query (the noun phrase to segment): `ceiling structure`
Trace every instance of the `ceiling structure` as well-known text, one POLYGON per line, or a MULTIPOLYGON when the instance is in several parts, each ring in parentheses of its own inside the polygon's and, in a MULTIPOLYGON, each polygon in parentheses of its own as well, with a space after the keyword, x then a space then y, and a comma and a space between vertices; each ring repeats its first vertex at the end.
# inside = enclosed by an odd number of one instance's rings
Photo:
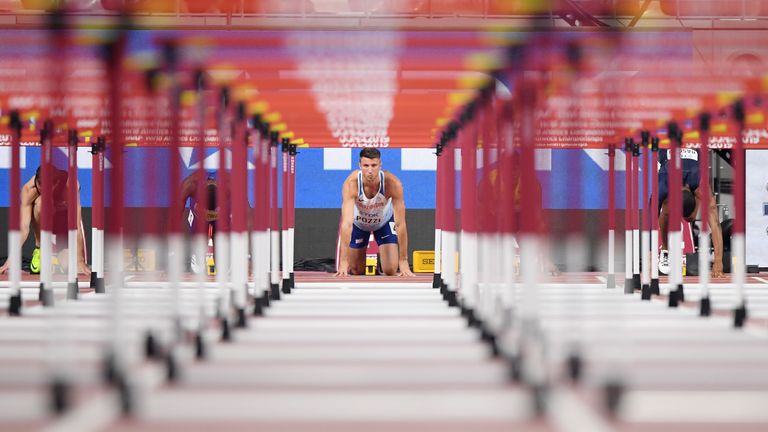
MULTIPOLYGON (((197 67, 207 70, 210 100, 215 101, 218 86, 231 87, 236 99, 246 102, 250 114, 258 114, 269 121, 273 130, 299 144, 317 147, 433 147, 442 130, 481 89, 497 82, 493 75, 508 62, 507 50, 538 30, 584 32, 591 29, 635 29, 647 32, 682 30, 691 34, 689 61, 711 68, 742 62, 743 67, 762 71, 768 57, 751 31, 760 34, 768 23, 768 0, 737 0, 726 2, 694 0, 213 0, 69 0, 0 0, 0 27, 5 27, 1 46, 7 71, 17 68, 19 85, 37 75, 41 82, 56 80, 28 56, 34 49, 44 53, 56 43, 50 29, 50 11, 65 3, 72 44, 87 48, 67 50, 71 56, 58 58, 68 66, 56 72, 82 76, 90 66, 90 80, 102 82, 91 90, 94 99, 104 98, 109 79, 100 60, 97 45, 111 36, 111 30, 121 25, 117 12, 127 8, 131 13, 128 60, 135 83, 132 95, 148 91, 140 85, 145 70, 167 72, 161 48, 170 41, 179 48, 183 78, 171 73, 185 90, 191 91, 190 77, 197 67), (15 60, 7 54, 22 46, 15 60)), ((142 122, 169 116, 148 109, 159 102, 156 95, 143 94, 144 99, 135 101, 142 122)), ((18 107, 0 98, 0 114, 18 107)), ((196 118, 192 103, 184 107, 190 122, 196 118)), ((49 85, 28 91, 42 95, 52 91, 49 85)), ((141 146, 152 140, 139 134, 137 125, 136 142, 141 146)), ((6 80, 5 95, 16 86, 6 80)), ((153 125, 160 136, 165 126, 153 125)), ((47 59, 55 62, 56 53, 47 59)))

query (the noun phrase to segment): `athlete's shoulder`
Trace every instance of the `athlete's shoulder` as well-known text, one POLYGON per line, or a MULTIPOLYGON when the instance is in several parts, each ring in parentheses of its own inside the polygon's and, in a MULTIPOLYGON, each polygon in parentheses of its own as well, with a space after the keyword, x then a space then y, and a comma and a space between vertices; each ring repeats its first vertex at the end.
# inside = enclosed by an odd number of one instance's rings
POLYGON ((358 169, 350 173, 343 183, 342 190, 345 195, 357 195, 358 183, 358 169))
POLYGON ((403 187, 402 183, 398 177, 392 173, 388 171, 384 171, 385 191, 385 195, 389 197, 396 196, 403 196, 403 187))
POLYGON ((22 204, 30 204, 39 196, 39 192, 36 186, 35 187, 34 177, 27 182, 23 185, 21 195, 22 204))
POLYGON ((351 184, 357 185, 358 181, 358 178, 359 170, 353 170, 348 176, 345 180, 344 185, 351 184))

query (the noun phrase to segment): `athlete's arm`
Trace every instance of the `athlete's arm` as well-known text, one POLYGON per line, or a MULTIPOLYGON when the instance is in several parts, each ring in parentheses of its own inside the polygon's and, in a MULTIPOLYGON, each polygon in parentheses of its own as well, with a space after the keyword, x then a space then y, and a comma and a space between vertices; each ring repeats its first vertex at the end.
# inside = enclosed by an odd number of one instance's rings
POLYGON ((179 210, 183 213, 185 205, 187 199, 196 194, 197 191, 198 179, 199 176, 197 171, 196 171, 190 175, 183 180, 180 193, 181 197, 181 202, 177 204, 179 205, 179 210))
POLYGON ((395 223, 395 230, 398 237, 399 255, 399 261, 400 275, 407 276, 412 276, 414 275, 410 269, 408 257, 408 238, 403 186, 399 179, 395 175, 385 172, 387 185, 386 189, 392 201, 395 223))
POLYGON ((349 245, 351 237, 352 226, 354 215, 354 207, 357 196, 356 192, 357 188, 355 175, 350 175, 345 181, 342 187, 342 198, 340 244, 339 262, 336 276, 344 276, 348 275, 349 267, 348 261, 349 249, 349 245))
MULTIPOLYGON (((34 201, 39 195, 34 184, 34 176, 22 188, 21 192, 20 215, 20 244, 23 245, 26 241, 29 234, 34 201)), ((10 261, 8 259, 0 268, 0 274, 5 274, 10 266, 10 261)))

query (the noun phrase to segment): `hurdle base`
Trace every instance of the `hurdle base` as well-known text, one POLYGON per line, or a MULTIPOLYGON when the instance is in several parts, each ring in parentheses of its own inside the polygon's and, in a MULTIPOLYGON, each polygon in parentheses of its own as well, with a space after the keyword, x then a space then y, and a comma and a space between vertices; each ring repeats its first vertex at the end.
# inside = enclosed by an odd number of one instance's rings
POLYGON ((245 310, 244 308, 237 308, 236 315, 237 313, 236 328, 247 328, 247 319, 246 315, 245 310))
POLYGON ((711 315, 711 302, 709 297, 703 297, 700 301, 700 316, 705 317, 707 317, 711 315))
POLYGON ((295 288, 295 273, 293 272, 291 272, 289 276, 290 290, 291 293, 295 288))
POLYGON ((145 333, 144 344, 144 353, 146 359, 151 360, 158 359, 160 356, 160 350, 159 345, 152 331, 148 331, 145 333))
POLYGON ((94 288, 95 292, 95 293, 102 294, 106 293, 105 286, 105 279, 102 277, 98 277, 96 281, 96 284, 94 288))
POLYGON ((566 366, 567 364, 567 372, 569 377, 574 384, 580 382, 583 374, 583 361, 581 356, 577 353, 574 352, 568 355, 566 366))
POLYGON ((10 316, 21 316, 22 304, 22 298, 20 290, 18 293, 9 297, 9 301, 8 314, 10 316))
POLYGON ((280 288, 279 283, 274 283, 270 285, 270 294, 269 299, 272 300, 276 300, 274 301, 280 300, 281 296, 280 295, 280 288))
POLYGON ((179 366, 175 356, 172 349, 167 353, 164 359, 165 363, 166 381, 169 383, 174 383, 178 381, 179 377, 179 366))
POLYGON ((617 288, 616 287, 616 275, 614 274, 610 274, 606 275, 606 288, 611 289, 617 288))
POLYGON ((679 306, 679 302, 678 293, 676 289, 675 290, 671 290, 668 295, 668 307, 675 308, 679 306))
POLYGON ((651 289, 651 294, 654 295, 660 295, 660 290, 659 279, 654 277, 651 281, 650 285, 651 289))
POLYGON ((121 412, 125 416, 129 416, 133 413, 134 409, 133 392, 128 382, 123 373, 118 373, 115 378, 115 383, 117 387, 121 412))
POLYGON ((262 309, 266 309, 270 307, 271 303, 269 297, 269 296, 265 291, 262 296, 258 298, 257 297, 257 302, 259 302, 262 308, 262 309))
POLYGON ((207 358, 207 351, 204 337, 202 331, 197 331, 194 336, 195 354, 196 359, 201 360, 207 358))
POLYGON ((733 313, 734 323, 734 327, 738 328, 742 328, 746 322, 747 316, 746 304, 743 304, 739 307, 734 309, 733 313))
POLYGON ((603 390, 603 401, 606 412, 612 417, 615 418, 618 413, 624 393, 624 385, 617 380, 611 380, 604 385, 603 390))
POLYGON ((508 357, 508 366, 509 376, 511 380, 517 383, 521 382, 522 378, 522 360, 519 354, 508 357))
POLYGON ((494 358, 498 357, 500 355, 500 351, 497 343, 495 335, 490 331, 489 331, 485 325, 481 325, 482 328, 481 333, 481 340, 488 344, 491 350, 491 353, 494 358))
POLYGON ((40 282, 38 298, 44 307, 50 307, 54 306, 54 297, 53 290, 46 288, 44 283, 40 282))
POLYGON ((650 284, 643 284, 641 288, 641 300, 647 301, 651 300, 652 294, 650 284))
POLYGON ((460 314, 467 320, 468 327, 479 327, 480 322, 475 315, 473 309, 466 307, 462 304, 459 305, 460 310, 460 314))
POLYGON ((460 305, 459 304, 456 292, 450 290, 446 288, 447 304, 448 302, 449 307, 457 307, 460 305))
POLYGON ((291 292, 290 280, 289 278, 285 278, 283 279, 282 280, 282 285, 281 292, 284 294, 290 294, 291 292))
POLYGON ((102 377, 106 385, 112 385, 116 384, 117 380, 117 364, 116 359, 114 353, 110 351, 106 353, 102 361, 102 377))
POLYGON ((679 302, 684 302, 685 300, 684 288, 683 284, 678 284, 677 287, 677 294, 679 302))
POLYGON ((60 415, 69 410, 71 398, 71 386, 66 381, 59 377, 53 379, 50 385, 50 406, 51 412, 55 415, 60 415))
POLYGON ((222 318, 221 321, 221 341, 224 342, 229 342, 232 340, 230 324, 229 325, 229 320, 226 318, 222 318))
POLYGON ((435 288, 442 288, 442 281, 441 274, 439 273, 434 273, 433 276, 432 287, 435 288))
POLYGON ((534 384, 530 386, 532 407, 534 414, 538 417, 544 416, 547 412, 547 407, 548 396, 549 390, 547 385, 539 383, 540 384, 534 384))
POLYGON ((97 272, 92 271, 90 275, 89 287, 93 289, 95 289, 97 284, 97 281, 98 277, 97 272))
POLYGON ((66 298, 69 300, 77 300, 79 296, 79 291, 78 282, 76 281, 74 282, 68 282, 67 287, 67 293, 66 298))
POLYGON ((253 315, 256 316, 262 316, 264 315, 264 311, 261 303, 260 298, 256 297, 253 306, 253 315))
POLYGON ((632 294, 634 291, 634 283, 632 278, 625 278, 624 289, 624 293, 627 294, 632 294))
POLYGON ((640 274, 633 274, 632 281, 632 283, 633 291, 637 291, 641 290, 641 278, 640 274))

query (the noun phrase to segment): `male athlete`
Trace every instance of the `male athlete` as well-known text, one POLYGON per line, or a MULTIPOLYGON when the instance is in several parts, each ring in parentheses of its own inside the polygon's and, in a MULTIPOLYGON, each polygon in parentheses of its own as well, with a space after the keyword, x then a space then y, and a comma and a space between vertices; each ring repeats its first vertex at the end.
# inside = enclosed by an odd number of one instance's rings
MULTIPOLYGON (((41 170, 39 166, 34 176, 21 189, 21 210, 20 233, 21 242, 23 245, 29 234, 31 223, 35 239, 35 247, 30 265, 30 272, 34 274, 40 273, 40 242, 41 192, 40 188, 41 170)), ((57 258, 62 271, 67 271, 68 242, 67 211, 72 208, 67 201, 68 175, 66 171, 52 168, 53 188, 53 253, 57 254, 57 258)), ((91 270, 86 263, 80 201, 79 194, 75 208, 77 212, 77 270, 79 274, 90 274, 91 270)), ((0 269, 0 274, 5 274, 9 268, 10 262, 6 261, 0 269)))
MULTIPOLYGON (((697 149, 686 148, 681 150, 682 188, 682 214, 685 221, 689 223, 695 221, 701 201, 699 158, 699 153, 697 149)), ((668 195, 668 163, 670 156, 669 150, 663 150, 658 153, 660 166, 658 175, 660 212, 659 223, 662 250, 659 257, 659 272, 666 275, 670 273, 668 245, 668 236, 669 212, 667 199, 668 195)), ((711 277, 723 277, 723 253, 722 234, 714 197, 709 195, 708 223, 711 230, 712 244, 714 248, 714 259, 711 272, 711 277)), ((709 253, 709 251, 699 251, 699 253, 709 253)))
MULTIPOLYGON (((183 180, 181 194, 184 205, 189 201, 189 214, 188 221, 191 234, 204 231, 207 238, 213 238, 216 227, 216 222, 218 218, 219 208, 217 200, 217 181, 215 173, 202 173, 195 171, 183 180), (197 191, 200 186, 204 187, 204 202, 197 202, 196 197, 197 191)), ((197 257, 193 252, 190 257, 190 268, 193 273, 198 274, 203 272, 206 264, 204 257, 197 257)))
POLYGON ((351 173, 345 181, 342 188, 342 214, 340 259, 336 276, 357 275, 365 275, 365 259, 370 233, 373 233, 378 245, 382 271, 387 275, 399 274, 405 276, 413 276, 408 259, 408 242, 403 188, 399 179, 391 173, 381 170, 381 154, 376 148, 364 148, 360 153, 359 164, 360 170, 351 173))

